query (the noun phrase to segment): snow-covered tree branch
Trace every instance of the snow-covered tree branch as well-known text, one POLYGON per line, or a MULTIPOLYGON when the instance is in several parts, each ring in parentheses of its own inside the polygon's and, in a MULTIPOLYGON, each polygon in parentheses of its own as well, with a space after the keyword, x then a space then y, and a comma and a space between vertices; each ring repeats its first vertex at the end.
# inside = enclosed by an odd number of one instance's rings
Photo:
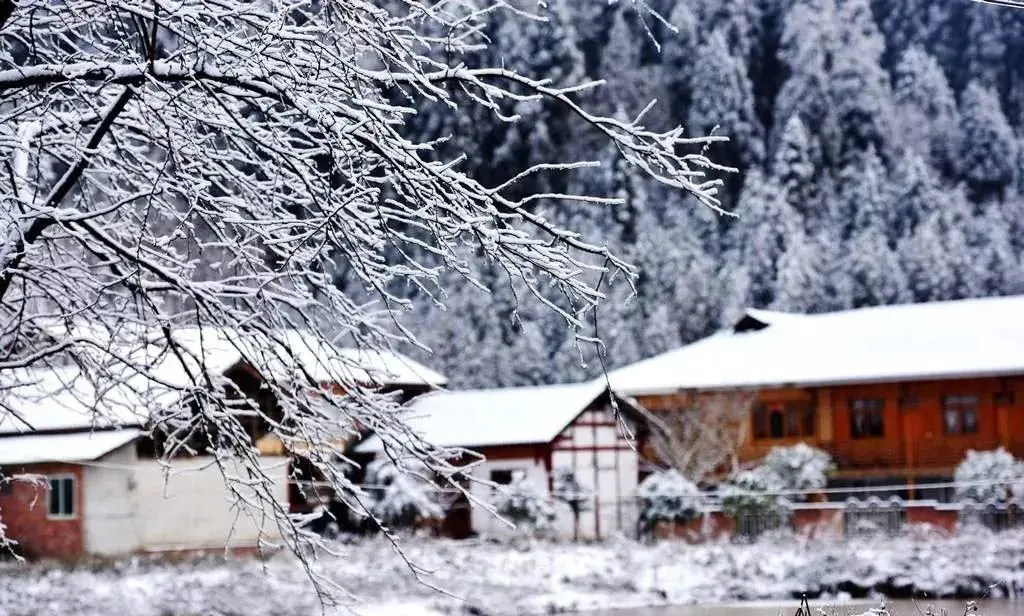
POLYGON ((357 358, 335 356, 329 343, 375 351, 417 342, 400 317, 419 302, 444 303, 443 271, 472 277, 472 259, 495 264, 540 298, 558 291, 566 301, 546 303, 574 328, 604 297, 594 282, 608 269, 632 274, 629 264, 597 238, 554 224, 532 207, 538 201, 578 200, 598 206, 617 203, 606 195, 523 190, 524 180, 537 174, 575 174, 591 161, 533 161, 493 184, 462 171, 463 156, 440 157, 440 141, 411 141, 404 127, 427 104, 456 116, 483 111, 501 122, 516 124, 520 105, 540 102, 558 107, 605 142, 639 173, 717 209, 718 172, 726 171, 703 154, 716 137, 685 136, 681 127, 658 131, 645 126, 642 112, 628 121, 589 111, 580 93, 601 83, 555 83, 551 75, 518 73, 517 67, 475 65, 489 41, 484 26, 499 12, 507 19, 546 20, 502 1, 280 2, 121 0, 23 1, 16 3, 0 32, 0 195, 3 229, 0 235, 0 364, 7 397, 48 369, 61 366, 69 389, 89 398, 150 409, 149 426, 167 457, 205 451, 213 456, 246 513, 275 523, 292 549, 314 540, 272 495, 242 417, 257 417, 290 451, 301 451, 331 489, 353 508, 368 511, 364 494, 345 477, 344 443, 368 429, 382 437, 393 459, 419 458, 430 474, 458 489, 463 470, 449 453, 419 441, 402 420, 395 397, 380 394, 377 380, 361 369, 357 358), (211 360, 213 348, 233 348, 262 378, 275 403, 256 403, 211 360))

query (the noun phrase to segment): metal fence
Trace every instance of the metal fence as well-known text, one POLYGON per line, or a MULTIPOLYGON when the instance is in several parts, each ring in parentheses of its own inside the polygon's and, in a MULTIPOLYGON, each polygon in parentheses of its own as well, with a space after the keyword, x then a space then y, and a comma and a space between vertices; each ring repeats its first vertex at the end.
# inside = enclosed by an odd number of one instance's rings
POLYGON ((902 531, 906 520, 906 512, 903 501, 898 498, 881 499, 875 496, 864 500, 850 499, 846 501, 843 513, 843 531, 846 536, 870 535, 877 534, 895 535, 902 531))
POLYGON ((783 530, 794 530, 792 513, 788 510, 775 511, 755 514, 749 513, 738 516, 735 520, 735 530, 733 538, 740 541, 753 541, 768 533, 783 530))
POLYGON ((1024 528, 1024 507, 1018 502, 989 503, 971 502, 962 502, 959 517, 960 525, 966 528, 985 528, 994 532, 999 532, 1016 528, 1024 528))

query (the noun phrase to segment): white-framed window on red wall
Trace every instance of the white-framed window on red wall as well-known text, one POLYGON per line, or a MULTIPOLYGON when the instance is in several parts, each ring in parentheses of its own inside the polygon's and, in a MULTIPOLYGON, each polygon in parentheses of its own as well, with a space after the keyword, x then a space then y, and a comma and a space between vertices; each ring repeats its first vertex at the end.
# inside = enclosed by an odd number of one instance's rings
POLYGON ((75 501, 75 476, 71 474, 47 475, 48 487, 48 518, 53 519, 72 519, 76 516, 75 501))

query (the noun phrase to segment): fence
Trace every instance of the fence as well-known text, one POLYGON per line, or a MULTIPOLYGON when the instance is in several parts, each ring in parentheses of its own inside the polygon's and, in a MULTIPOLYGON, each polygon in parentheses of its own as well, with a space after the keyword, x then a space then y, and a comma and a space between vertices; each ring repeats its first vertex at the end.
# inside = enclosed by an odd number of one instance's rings
POLYGON ((1001 532, 1013 529, 1024 529, 1024 502, 967 502, 944 503, 932 500, 906 500, 895 497, 881 498, 872 496, 865 498, 850 498, 843 502, 816 502, 790 503, 788 508, 760 513, 752 512, 730 517, 713 504, 704 513, 700 522, 687 524, 684 528, 663 528, 660 537, 682 537, 694 542, 727 537, 736 542, 750 542, 772 532, 787 531, 813 536, 818 535, 853 538, 894 536, 910 529, 924 526, 949 534, 983 528, 993 532, 1001 532))
POLYGON ((794 530, 794 518, 791 511, 783 509, 765 513, 755 514, 749 513, 738 516, 735 520, 733 538, 742 541, 753 541, 770 532, 776 532, 782 530, 794 530))
POLYGON ((902 531, 906 518, 906 510, 904 506, 904 501, 898 498, 890 498, 885 500, 875 497, 871 497, 865 500, 849 499, 845 504, 843 514, 843 533, 848 536, 879 534, 895 535, 902 531))
POLYGON ((960 524, 965 527, 983 527, 995 532, 999 532, 1016 528, 1024 528, 1024 507, 1018 502, 985 503, 969 502, 963 503, 960 512, 960 524))

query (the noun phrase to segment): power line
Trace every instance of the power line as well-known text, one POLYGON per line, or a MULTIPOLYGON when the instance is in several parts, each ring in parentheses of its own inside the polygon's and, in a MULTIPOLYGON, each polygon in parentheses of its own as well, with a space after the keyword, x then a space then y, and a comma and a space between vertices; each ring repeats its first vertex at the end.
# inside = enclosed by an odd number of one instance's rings
POLYGON ((973 0, 976 2, 1010 8, 1024 8, 1024 0, 973 0))

